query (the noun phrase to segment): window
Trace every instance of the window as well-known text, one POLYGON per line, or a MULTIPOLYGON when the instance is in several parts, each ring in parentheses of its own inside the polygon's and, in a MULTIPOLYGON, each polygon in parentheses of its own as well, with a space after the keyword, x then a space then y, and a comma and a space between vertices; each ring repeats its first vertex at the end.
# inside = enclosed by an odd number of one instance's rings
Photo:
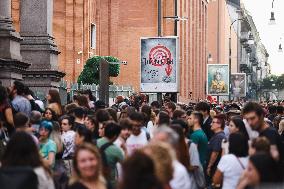
POLYGON ((96 25, 95 24, 91 24, 91 49, 96 49, 96 25))

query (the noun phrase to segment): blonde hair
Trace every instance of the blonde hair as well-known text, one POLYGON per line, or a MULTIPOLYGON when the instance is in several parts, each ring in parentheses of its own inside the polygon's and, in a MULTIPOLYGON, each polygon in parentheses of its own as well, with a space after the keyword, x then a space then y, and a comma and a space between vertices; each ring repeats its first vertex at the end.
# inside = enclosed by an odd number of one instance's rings
POLYGON ((73 160, 73 173, 69 183, 70 185, 80 181, 82 178, 80 174, 80 172, 78 168, 78 160, 77 162, 78 155, 80 151, 85 150, 91 152, 96 157, 98 162, 97 164, 96 173, 94 176, 93 180, 96 181, 96 188, 99 189, 106 189, 106 182, 103 176, 102 171, 102 164, 100 152, 98 150, 95 146, 89 143, 83 143, 82 145, 78 146, 75 152, 73 160))
POLYGON ((175 158, 174 157, 175 152, 173 150, 169 145, 165 143, 158 142, 156 143, 151 143, 144 147, 142 150, 143 151, 149 155, 152 159, 154 163, 155 167, 155 173, 159 180, 164 184, 169 184, 173 177, 173 171, 174 171, 172 163, 175 158))
POLYGON ((279 128, 278 133, 281 134, 282 134, 282 133, 284 130, 284 120, 281 120, 279 124, 279 128))

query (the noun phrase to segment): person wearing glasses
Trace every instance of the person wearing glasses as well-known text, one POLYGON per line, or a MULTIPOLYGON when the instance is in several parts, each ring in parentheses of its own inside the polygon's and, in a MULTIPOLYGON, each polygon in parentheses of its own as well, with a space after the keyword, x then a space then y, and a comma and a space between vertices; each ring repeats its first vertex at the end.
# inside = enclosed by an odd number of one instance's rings
POLYGON ((211 130, 215 133, 209 141, 208 148, 208 161, 206 173, 207 175, 207 184, 210 185, 211 183, 212 176, 213 176, 216 170, 218 164, 220 160, 222 153, 222 140, 226 138, 224 131, 223 132, 225 125, 225 115, 221 114, 219 114, 214 117, 211 124, 211 130))

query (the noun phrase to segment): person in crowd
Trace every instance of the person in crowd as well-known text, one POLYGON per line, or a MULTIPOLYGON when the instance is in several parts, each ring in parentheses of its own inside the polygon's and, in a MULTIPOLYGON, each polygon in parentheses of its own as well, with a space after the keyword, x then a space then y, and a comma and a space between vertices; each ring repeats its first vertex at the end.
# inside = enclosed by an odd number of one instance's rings
POLYGON ((62 109, 60 96, 58 90, 54 89, 50 89, 46 97, 48 104, 48 108, 52 109, 56 114, 57 116, 61 116, 63 112, 62 109))
POLYGON ((106 123, 105 130, 105 136, 97 141, 97 145, 100 150, 102 156, 104 175, 107 180, 111 182, 112 188, 115 188, 117 183, 116 182, 116 181, 118 177, 116 169, 116 164, 123 161, 124 157, 123 153, 120 148, 113 144, 117 139, 119 137, 121 130, 121 126, 116 123, 111 121, 106 123))
POLYGON ((31 135, 36 145, 40 144, 39 143, 39 141, 37 137, 33 135, 34 129, 30 127, 30 120, 28 116, 24 113, 18 112, 20 113, 15 114, 14 119, 15 131, 17 132, 22 131, 20 132, 25 132, 31 135))
POLYGON ((269 113, 267 117, 272 123, 274 119, 277 115, 277 107, 273 105, 271 105, 268 107, 268 111, 269 113))
POLYGON ((216 170, 218 164, 221 157, 222 151, 222 141, 226 138, 223 130, 225 126, 225 117, 223 114, 219 114, 213 118, 212 123, 211 130, 215 133, 209 141, 208 146, 208 153, 207 168, 206 173, 208 177, 207 180, 207 184, 211 185, 211 179, 213 176, 216 170))
POLYGON ((153 101, 153 103, 152 101, 150 105, 151 107, 154 112, 159 111, 161 107, 160 108, 160 103, 157 101, 153 101))
POLYGON ((78 146, 84 143, 93 143, 93 137, 92 132, 88 129, 84 127, 78 127, 75 134, 75 145, 78 146))
POLYGON ((162 183, 156 175, 155 172, 156 174, 155 166, 153 161, 149 156, 144 153, 140 151, 137 151, 132 154, 122 165, 123 173, 123 177, 119 185, 118 189, 163 189, 162 183))
POLYGON ((50 121, 55 122, 53 121, 58 121, 58 117, 53 109, 49 108, 46 108, 43 114, 43 118, 50 121))
POLYGON ((160 111, 157 117, 157 125, 158 127, 166 125, 167 127, 170 123, 170 117, 168 113, 164 111, 160 111))
POLYGON ((217 169, 214 175, 213 180, 213 186, 220 186, 222 183, 222 187, 228 189, 235 189, 237 186, 239 179, 243 173, 247 166, 248 162, 248 143, 247 139, 242 132, 235 132, 229 135, 229 154, 227 154, 223 156, 218 164, 217 169))
POLYGON ((69 115, 72 114, 74 109, 78 107, 80 107, 75 103, 72 103, 65 105, 64 110, 65 113, 69 115))
POLYGON ((197 111, 201 113, 202 113, 203 117, 203 120, 202 129, 205 133, 208 139, 209 140, 210 140, 214 133, 213 132, 211 129, 212 118, 210 116, 210 105, 208 103, 204 102, 199 102, 195 107, 195 111, 197 111))
POLYGON ((126 157, 127 155, 126 142, 127 140, 130 136, 132 127, 130 119, 126 118, 127 119, 123 119, 119 121, 119 125, 121 126, 121 132, 119 136, 115 142, 113 143, 118 147, 119 147, 126 157))
POLYGON ((95 111, 97 112, 99 110, 107 108, 106 107, 106 106, 105 102, 101 101, 102 100, 98 100, 94 103, 95 107, 95 111))
POLYGON ((118 122, 117 111, 115 109, 111 108, 107 108, 106 110, 107 110, 110 116, 111 120, 115 121, 113 122, 118 122))
POLYGON ((0 86, 0 121, 2 122, 4 127, 8 130, 10 134, 12 133, 14 129, 13 114, 12 108, 9 102, 8 97, 8 93, 6 88, 2 86, 0 86))
POLYGON ((68 176, 70 176, 72 172, 72 160, 74 155, 75 147, 75 134, 76 134, 72 129, 72 120, 70 116, 66 115, 65 115, 60 118, 60 123, 62 132, 61 136, 61 140, 63 144, 63 149, 64 149, 62 157, 64 164, 65 169, 68 176))
POLYGON ((32 111, 31 114, 30 118, 30 122, 31 128, 34 130, 33 133, 36 137, 37 136, 39 135, 39 130, 40 124, 42 117, 41 113, 38 111, 32 111))
POLYGON ((49 138, 53 127, 52 122, 48 121, 42 121, 40 125, 39 131, 40 153, 42 156, 44 160, 44 161, 48 167, 53 168, 55 164, 55 156, 57 152, 57 146, 55 142, 49 138))
POLYGON ((278 132, 281 137, 282 143, 284 146, 284 120, 282 120, 281 122, 280 120, 278 132))
MULTIPOLYGON (((173 178, 170 183, 171 188, 174 189, 191 189, 193 181, 191 179, 186 168, 182 163, 178 161, 175 156, 173 162, 174 174, 173 178)), ((179 140, 179 136, 174 130, 169 127, 163 126, 161 126, 155 130, 154 135, 153 141, 156 141, 168 143, 174 150, 178 144, 179 140)))
POLYGON ((187 116, 185 111, 181 109, 179 110, 175 110, 173 113, 173 119, 172 117, 173 120, 182 119, 182 120, 186 121, 187 116))
POLYGON ((204 169, 206 165, 207 154, 208 152, 208 140, 206 135, 202 129, 201 130, 201 126, 203 123, 203 116, 201 113, 197 112, 192 112, 188 120, 189 126, 193 132, 191 133, 190 138, 192 142, 196 144, 198 149, 200 161, 203 167, 204 169))
POLYGON ((103 167, 100 153, 99 152, 92 144, 86 143, 82 143, 82 144, 78 146, 76 150, 74 155, 73 164, 74 174, 72 174, 72 176, 70 180, 70 185, 68 189, 107 189, 107 186, 106 181, 103 176, 102 169, 103 167))
POLYGON ((78 108, 75 108, 71 111, 75 119, 74 120, 73 128, 71 128, 75 131, 80 127, 85 127, 83 128, 87 127, 85 125, 85 118, 86 114, 85 110, 81 107, 76 107, 78 108))
POLYGON ((87 90, 85 90, 81 92, 81 94, 87 97, 89 107, 92 109, 94 109, 95 105, 94 107, 94 102, 96 101, 96 97, 94 97, 91 90, 89 89, 87 90))
POLYGON ((238 184, 237 189, 243 189, 251 187, 252 188, 283 188, 283 174, 281 171, 281 167, 278 162, 275 161, 271 156, 267 154, 260 153, 252 156, 249 159, 248 165, 238 184))
POLYGON ((126 142, 126 146, 128 154, 132 154, 134 150, 138 149, 144 146, 148 143, 148 141, 150 138, 144 130, 142 129, 144 121, 144 117, 142 113, 138 112, 133 112, 129 117, 131 121, 132 128, 130 137, 128 138, 126 142))
POLYGON ((251 156, 255 154, 260 153, 270 154, 270 144, 269 140, 265 137, 260 137, 253 139, 250 145, 249 151, 249 155, 251 156))
POLYGON ((277 132, 277 131, 270 127, 269 126, 264 120, 264 112, 261 106, 257 103, 253 102, 248 102, 243 109, 243 113, 244 117, 247 121, 251 128, 259 132, 259 136, 263 136, 267 138, 270 142, 271 146, 272 157, 283 162, 284 160, 284 152, 282 144, 280 135, 277 132))
POLYGON ((99 126, 103 124, 105 122, 111 120, 111 116, 107 110, 103 109, 99 109, 98 111, 97 109, 95 116, 96 116, 96 120, 99 122, 99 126))
POLYGON ((150 132, 148 131, 152 129, 154 125, 152 121, 151 120, 151 115, 152 111, 151 106, 147 105, 143 105, 141 108, 141 113, 143 113, 144 117, 144 121, 143 125, 147 128, 147 132, 150 133, 150 132))
POLYGON ((182 131, 183 131, 183 135, 186 136, 186 142, 187 144, 188 140, 187 136, 189 135, 189 127, 187 122, 181 119, 175 119, 177 120, 173 120, 171 123, 171 125, 176 125, 180 127, 181 127, 182 131))
POLYGON ((155 173, 159 180, 162 184, 164 189, 168 189, 172 187, 170 187, 170 182, 173 178, 173 170, 174 172, 173 165, 172 166, 175 152, 174 151, 168 144, 159 142, 155 143, 153 142, 142 148, 142 151, 152 158, 153 161, 155 166, 155 173))
POLYGON ((230 134, 238 132, 241 132, 243 134, 247 141, 249 140, 249 136, 244 123, 242 118, 239 116, 234 116, 230 119, 229 126, 229 130, 230 134))
POLYGON ((88 115, 86 119, 85 120, 85 124, 87 129, 88 129, 92 132, 93 140, 97 140, 99 137, 99 132, 98 134, 99 130, 98 132, 99 128, 99 125, 97 121, 95 116, 93 115, 88 115))
POLYGON ((26 114, 28 116, 30 116, 31 110, 32 112, 31 105, 28 99, 24 97, 25 93, 24 95, 25 89, 25 85, 22 83, 18 81, 14 81, 13 85, 10 90, 10 96, 12 100, 11 104, 12 102, 13 109, 16 113, 18 112, 22 112, 26 114))
POLYGON ((75 103, 79 106, 83 108, 90 109, 89 104, 88 98, 84 95, 78 95, 75 101, 75 103))
POLYGON ((168 113, 170 118, 173 119, 173 113, 176 109, 176 106, 174 102, 167 102, 165 105, 165 109, 168 113))
POLYGON ((38 148, 34 142, 33 138, 28 134, 25 132, 20 131, 15 133, 7 144, 5 152, 2 158, 1 163, 2 168, 23 167, 29 167, 33 169, 35 174, 37 175, 38 181, 38 188, 41 189, 55 189, 54 183, 51 176, 51 173, 48 167, 46 167, 42 161, 39 153, 38 152, 38 148))

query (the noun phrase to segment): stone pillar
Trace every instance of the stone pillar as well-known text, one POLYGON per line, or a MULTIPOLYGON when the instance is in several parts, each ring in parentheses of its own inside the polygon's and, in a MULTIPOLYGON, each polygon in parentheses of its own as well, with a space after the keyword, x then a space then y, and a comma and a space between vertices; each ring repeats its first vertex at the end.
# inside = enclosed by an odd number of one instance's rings
POLYGON ((20 33, 24 40, 21 43, 21 53, 24 61, 31 63, 30 67, 24 75, 24 79, 25 83, 33 89, 37 91, 46 93, 50 88, 58 88, 61 78, 66 75, 58 70, 58 56, 59 52, 52 35, 53 4, 53 0, 21 0, 20 11, 21 12, 20 19, 20 33))
POLYGON ((0 0, 0 78, 2 85, 7 86, 11 86, 14 80, 22 80, 22 73, 29 65, 29 64, 22 62, 22 58, 20 52, 20 42, 22 39, 19 35, 15 30, 13 26, 11 15, 11 0, 0 0))

